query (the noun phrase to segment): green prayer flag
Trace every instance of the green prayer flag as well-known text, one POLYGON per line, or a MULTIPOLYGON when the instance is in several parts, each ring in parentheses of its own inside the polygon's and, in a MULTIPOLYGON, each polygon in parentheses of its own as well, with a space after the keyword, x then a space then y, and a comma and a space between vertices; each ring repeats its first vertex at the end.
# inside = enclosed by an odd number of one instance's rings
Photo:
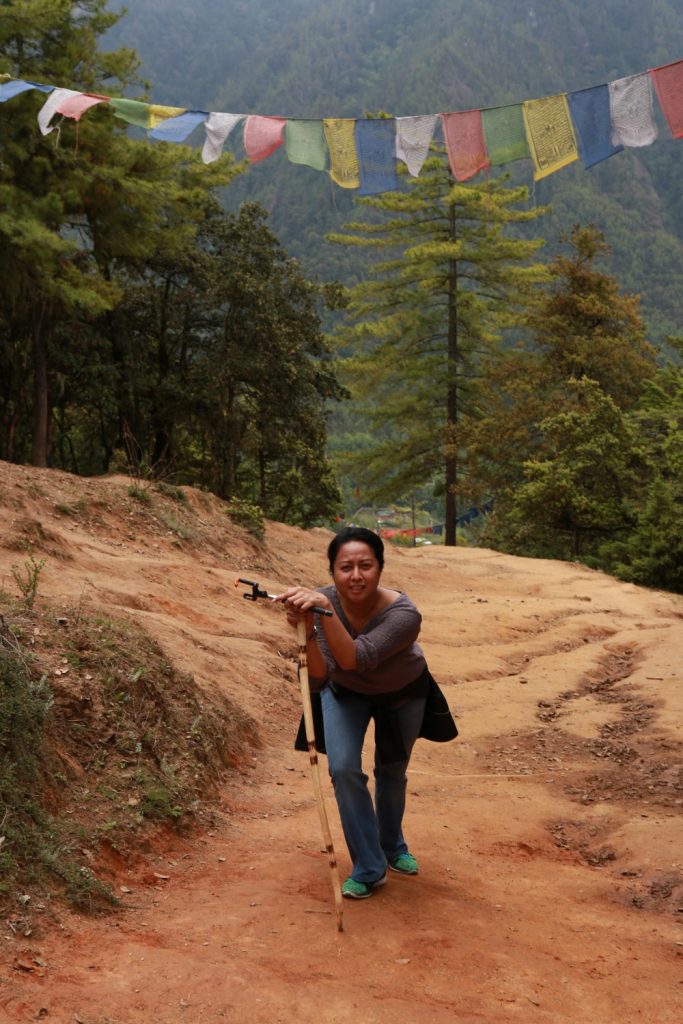
POLYGON ((318 120, 297 120, 287 120, 285 135, 285 143, 287 155, 290 162, 307 165, 321 171, 325 170, 327 162, 327 146, 324 135, 322 121, 318 120))
POLYGON ((517 104, 486 109, 482 110, 482 121, 486 146, 492 166, 502 165, 520 159, 529 158, 531 154, 528 145, 521 104, 517 104))
POLYGON ((145 102, 119 98, 112 98, 109 103, 114 109, 115 115, 133 125, 146 129, 150 126, 150 105, 145 102))

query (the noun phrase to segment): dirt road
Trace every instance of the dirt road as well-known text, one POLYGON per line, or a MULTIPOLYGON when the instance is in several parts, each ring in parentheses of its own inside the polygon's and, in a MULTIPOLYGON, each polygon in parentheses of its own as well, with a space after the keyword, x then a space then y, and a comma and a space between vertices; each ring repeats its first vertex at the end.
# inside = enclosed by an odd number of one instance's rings
MULTIPOLYGON (((125 909, 107 918, 92 919, 62 913, 60 926, 28 938, 5 934, 0 964, 0 1018, 9 1022, 44 1020, 58 1024, 194 1024, 217 1021, 263 1024, 339 1024, 563 1022, 679 1024, 683 1017, 683 758, 681 754, 683 601, 637 588, 574 565, 504 556, 488 550, 389 549, 384 583, 407 591, 424 613, 422 645, 457 717, 461 738, 443 747, 419 741, 411 766, 405 834, 421 865, 418 878, 393 877, 371 900, 344 903, 344 933, 336 931, 329 873, 304 756, 291 749, 299 712, 292 639, 275 607, 250 605, 232 586, 234 576, 249 574, 269 588, 298 579, 314 584, 325 582, 324 551, 329 535, 270 524, 265 549, 237 542, 232 558, 219 561, 208 547, 180 548, 163 528, 145 533, 120 481, 90 482, 91 491, 108 487, 109 510, 99 525, 45 510, 84 486, 71 478, 4 467, 3 530, 39 519, 54 550, 68 551, 70 558, 47 565, 43 588, 50 597, 76 600, 86 586, 93 601, 133 616, 158 638, 174 662, 207 683, 217 681, 259 721, 263 748, 226 782, 212 832, 185 840, 168 834, 139 862, 121 868, 117 882, 125 909)), ((323 779, 342 877, 349 866, 327 778, 323 779)), ((16 552, 0 548, 0 578, 5 586, 16 552)), ((193 514, 210 528, 212 512, 197 496, 193 514)))

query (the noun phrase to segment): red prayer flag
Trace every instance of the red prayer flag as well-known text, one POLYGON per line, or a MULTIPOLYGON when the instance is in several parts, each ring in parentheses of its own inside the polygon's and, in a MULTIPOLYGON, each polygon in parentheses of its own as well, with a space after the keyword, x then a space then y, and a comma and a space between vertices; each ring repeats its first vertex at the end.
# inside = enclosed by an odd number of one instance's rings
POLYGON ((57 105, 56 112, 70 118, 78 121, 82 115, 84 113, 93 106, 103 102, 109 102, 109 97, 95 94, 82 94, 67 98, 57 105))
POLYGON ((251 115, 246 118, 243 134, 243 138, 246 155, 252 164, 270 156, 283 143, 284 131, 287 119, 267 116, 251 115))
POLYGON ((484 169, 490 167, 490 161, 487 151, 484 137, 481 110, 468 111, 440 114, 442 123, 451 170, 457 181, 465 181, 484 169))
POLYGON ((669 126, 673 138, 683 138, 683 60, 673 63, 650 70, 649 74, 652 77, 660 104, 669 126))

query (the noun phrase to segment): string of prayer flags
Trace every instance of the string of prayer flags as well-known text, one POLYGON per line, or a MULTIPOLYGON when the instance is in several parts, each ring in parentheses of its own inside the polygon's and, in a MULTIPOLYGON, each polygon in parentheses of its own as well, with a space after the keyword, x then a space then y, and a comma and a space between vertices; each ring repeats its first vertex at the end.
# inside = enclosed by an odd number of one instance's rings
POLYGON ((265 159, 283 144, 289 161, 327 172, 340 188, 358 189, 361 195, 373 195, 401 187, 396 164, 401 160, 412 177, 419 177, 439 123, 455 180, 463 182, 492 167, 532 158, 535 179, 541 179, 580 159, 586 170, 628 147, 650 146, 658 137, 655 104, 655 94, 673 139, 683 138, 683 59, 598 86, 497 107, 393 118, 293 118, 213 112, 154 104, 132 99, 92 94, 0 74, 0 105, 32 89, 48 94, 38 113, 38 125, 43 136, 52 133, 56 115, 78 121, 91 107, 107 102, 116 117, 147 132, 151 139, 183 143, 199 125, 204 125, 203 161, 208 164, 218 159, 233 129, 242 121, 244 149, 252 164, 265 159))
POLYGON ((609 91, 606 85, 577 91, 569 94, 568 102, 576 134, 583 167, 587 169, 621 151, 624 146, 612 144, 611 109, 609 91))
POLYGON ((396 157, 405 163, 411 176, 418 177, 428 153, 435 129, 437 119, 437 115, 417 115, 396 118, 396 157))
POLYGON ((538 180, 564 167, 578 159, 578 151, 569 109, 565 93, 553 96, 527 101, 523 105, 523 114, 531 154, 535 169, 534 178, 538 180))
POLYGON ((457 181, 466 181, 490 165, 483 134, 481 110, 466 111, 441 114, 441 119, 451 170, 457 181))
POLYGON ((290 162, 307 165, 319 171, 325 171, 327 164, 327 148, 323 128, 322 120, 288 119, 285 131, 285 144, 287 156, 290 162))
POLYGON ((246 117, 243 133, 244 148, 248 159, 253 163, 261 161, 271 155, 284 141, 284 131, 286 122, 285 118, 251 115, 246 117))
POLYGON ((323 119, 323 129, 329 152, 330 160, 329 174, 333 181, 341 187, 348 188, 358 188, 360 184, 360 171, 355 142, 355 119, 340 118, 323 119))
POLYGON ((530 158, 530 153, 521 104, 516 104, 486 109, 482 111, 482 124, 485 143, 491 166, 499 166, 521 159, 530 158))
POLYGON ((683 60, 655 69, 650 72, 653 79, 659 102, 667 122, 673 138, 677 139, 683 137, 683 60))
POLYGON ((243 119, 244 115, 218 112, 211 112, 205 124, 205 140, 202 151, 202 159, 205 164, 213 162, 221 156, 224 145, 231 132, 239 122, 243 119))
POLYGON ((652 82, 649 74, 639 74, 613 81, 608 86, 610 99, 612 132, 612 144, 630 147, 640 147, 649 145, 657 139, 658 131, 654 118, 652 90, 652 82))
POLYGON ((394 190, 400 186, 396 168, 396 131, 394 119, 375 118, 358 120, 355 127, 355 139, 359 164, 360 176, 359 195, 371 195, 394 190))

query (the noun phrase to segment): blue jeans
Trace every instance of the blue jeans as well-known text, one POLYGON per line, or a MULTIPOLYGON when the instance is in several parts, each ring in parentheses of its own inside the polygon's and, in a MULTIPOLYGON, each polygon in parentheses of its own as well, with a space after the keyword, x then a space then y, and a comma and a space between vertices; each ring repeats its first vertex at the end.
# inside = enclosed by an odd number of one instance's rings
POLYGON ((408 850, 402 830, 407 781, 406 771, 411 751, 421 727, 425 704, 425 698, 411 699, 396 709, 404 745, 408 756, 405 760, 389 764, 380 764, 375 752, 375 805, 368 789, 368 776, 362 771, 362 747, 372 712, 369 702, 362 697, 347 691, 340 700, 327 687, 321 694, 328 764, 345 838, 353 865, 351 877, 358 882, 368 883, 377 882, 385 873, 387 864, 408 850))

